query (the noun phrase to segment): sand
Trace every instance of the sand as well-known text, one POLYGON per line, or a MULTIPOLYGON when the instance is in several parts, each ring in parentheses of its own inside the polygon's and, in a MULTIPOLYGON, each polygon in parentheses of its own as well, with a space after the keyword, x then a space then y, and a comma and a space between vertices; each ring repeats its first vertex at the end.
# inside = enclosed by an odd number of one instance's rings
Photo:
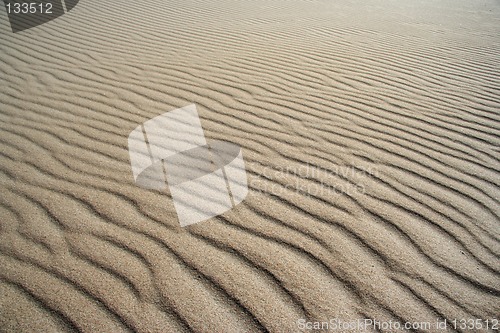
POLYGON ((486 320, 498 319, 500 311, 500 3, 494 0, 388 1, 327 0, 119 1, 82 0, 71 12, 40 26, 14 34, 10 30, 4 5, 0 9, 0 332, 313 332, 322 321, 332 325, 327 332, 342 332, 332 324, 372 318, 382 326, 344 332, 400 332, 382 323, 432 323, 432 327, 412 330, 422 332, 494 332, 491 326, 485 330, 486 320), (142 189, 134 183, 127 146, 128 133, 146 120, 192 103, 196 104, 207 139, 229 141, 242 147, 250 192, 242 203, 222 215, 181 229, 169 192, 142 189), (452 320, 480 319, 484 329, 454 330, 452 320), (447 319, 447 329, 435 325, 447 319))

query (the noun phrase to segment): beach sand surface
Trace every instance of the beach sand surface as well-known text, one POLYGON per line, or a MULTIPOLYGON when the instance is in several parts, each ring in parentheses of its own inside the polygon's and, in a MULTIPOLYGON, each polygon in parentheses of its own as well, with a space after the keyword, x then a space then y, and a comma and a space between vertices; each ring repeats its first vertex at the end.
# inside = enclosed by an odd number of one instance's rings
MULTIPOLYGON (((4 5, 0 10, 0 332, 318 332, 317 322, 337 323, 374 318, 383 326, 365 328, 366 332, 399 332, 383 323, 424 323, 415 332, 472 332, 452 326, 452 321, 500 319, 500 2, 493 0, 464 1, 329 0, 115 1, 82 0, 70 12, 41 26, 12 34, 4 5), (134 184, 127 144, 128 134, 147 119, 195 103, 207 140, 225 140, 241 146, 250 191, 243 202, 220 216, 181 229, 169 190, 146 190, 134 184), (447 329, 439 329, 435 323, 447 319, 447 329)), ((475 332, 496 332, 490 327, 475 332)))

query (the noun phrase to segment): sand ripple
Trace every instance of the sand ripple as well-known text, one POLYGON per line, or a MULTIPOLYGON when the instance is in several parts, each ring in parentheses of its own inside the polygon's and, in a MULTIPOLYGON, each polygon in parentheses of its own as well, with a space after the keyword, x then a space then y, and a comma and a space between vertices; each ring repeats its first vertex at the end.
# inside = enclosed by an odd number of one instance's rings
POLYGON ((311 0, 205 1, 131 2, 83 0, 69 13, 40 27, 12 34, 2 5, 0 12, 0 332, 298 332, 297 319, 317 320, 370 318, 408 322, 468 318, 492 318, 500 313, 500 39, 500 4, 494 1, 379 1, 371 2, 311 0), (243 148, 250 192, 243 203, 221 216, 183 229, 179 227, 169 193, 139 189, 133 182, 127 148, 127 134, 149 118, 192 103, 197 104, 207 138, 231 141, 243 148))

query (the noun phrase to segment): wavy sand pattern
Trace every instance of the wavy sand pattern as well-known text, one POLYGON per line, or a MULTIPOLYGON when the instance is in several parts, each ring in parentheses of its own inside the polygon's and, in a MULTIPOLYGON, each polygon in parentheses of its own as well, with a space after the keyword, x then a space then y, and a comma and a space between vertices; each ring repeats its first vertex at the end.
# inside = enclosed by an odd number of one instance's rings
MULTIPOLYGON (((491 319, 500 314, 500 2, 493 0, 393 1, 265 0, 207 1, 111 1, 83 0, 70 13, 36 28, 12 34, 3 5, 0 14, 0 332, 299 332, 298 320, 319 321, 375 318, 381 321, 420 322, 468 318, 491 319), (231 141, 243 148, 250 191, 244 202, 224 215, 181 229, 168 192, 144 190, 134 185, 127 148, 127 134, 148 118, 196 102, 207 138, 231 141)), ((383 328, 365 331, 394 332, 383 328)), ((419 332, 445 332, 436 328, 419 332)))

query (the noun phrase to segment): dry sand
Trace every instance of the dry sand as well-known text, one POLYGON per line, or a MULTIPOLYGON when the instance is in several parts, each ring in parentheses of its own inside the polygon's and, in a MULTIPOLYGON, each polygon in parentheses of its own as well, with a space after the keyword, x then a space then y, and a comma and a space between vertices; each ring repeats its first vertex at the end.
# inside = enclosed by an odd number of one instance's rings
MULTIPOLYGON (((300 332, 299 320, 319 321, 373 318, 381 321, 434 322, 439 319, 494 319, 500 312, 500 2, 496 0, 388 1, 331 0, 115 1, 82 0, 70 13, 33 29, 12 34, 3 5, 0 14, 0 332, 300 332), (139 124, 155 116, 195 102, 207 137, 234 142, 243 148, 250 191, 244 202, 219 217, 181 229, 168 192, 143 190, 134 184, 127 147, 127 135, 139 124)), ((435 327, 419 332, 446 332, 435 327)))

